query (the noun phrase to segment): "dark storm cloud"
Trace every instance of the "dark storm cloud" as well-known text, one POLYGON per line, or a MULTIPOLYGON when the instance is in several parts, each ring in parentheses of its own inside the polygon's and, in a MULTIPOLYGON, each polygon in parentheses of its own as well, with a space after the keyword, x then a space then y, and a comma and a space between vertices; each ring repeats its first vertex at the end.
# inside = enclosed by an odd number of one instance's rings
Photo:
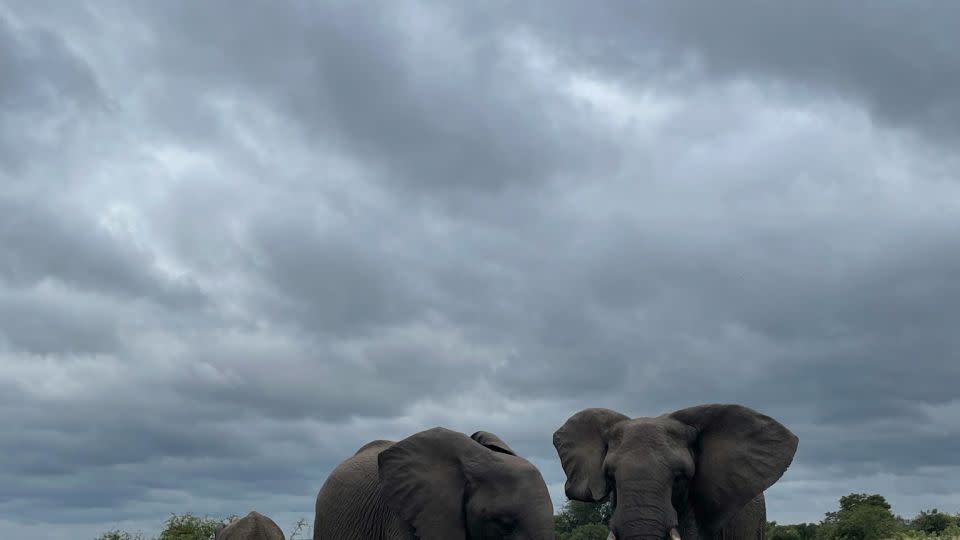
POLYGON ((49 28, 32 25, 16 25, 0 11, 0 114, 0 172, 12 172, 23 166, 42 149, 47 148, 51 141, 45 136, 44 131, 69 128, 77 115, 84 114, 84 109, 103 106, 99 84, 89 65, 72 51, 62 37, 49 28), (25 131, 22 126, 31 124, 41 129, 25 131))
POLYGON ((960 103, 955 96, 960 94, 960 54, 956 45, 954 23, 960 16, 960 6, 952 2, 929 2, 921 6, 888 0, 877 2, 836 2, 818 1, 784 5, 752 0, 708 4, 685 0, 667 3, 641 2, 609 2, 599 6, 570 2, 552 2, 525 7, 531 23, 586 70, 599 69, 619 78, 644 80, 670 71, 700 70, 711 78, 732 79, 770 78, 780 80, 799 89, 865 103, 881 122, 912 128, 936 139, 943 135, 953 140, 960 134, 960 103))
POLYGON ((99 94, 97 81, 89 66, 83 60, 72 53, 60 35, 46 28, 29 26, 17 28, 6 18, 0 18, 0 57, 5 75, 0 90, 0 101, 7 110, 38 110, 55 105, 62 100, 82 103, 96 100, 99 94))
MULTIPOLYGON (((197 84, 201 106, 205 96, 234 96, 244 99, 264 99, 301 126, 302 133, 357 156, 381 171, 388 185, 428 190, 442 189, 497 190, 511 184, 537 184, 555 177, 587 172, 614 158, 613 148, 602 143, 606 134, 591 127, 581 109, 554 97, 556 90, 526 63, 521 41, 511 42, 510 28, 486 24, 459 10, 402 3, 376 6, 341 2, 279 10, 212 2, 199 7, 191 3, 174 2, 149 6, 154 45, 143 59, 154 69, 183 75, 168 90, 164 85, 150 98, 159 100, 197 84), (168 45, 173 38, 180 45, 174 49, 168 45)), ((188 133, 199 127, 192 121, 182 126, 188 133)))
POLYGON ((14 199, 0 203, 0 276, 12 286, 29 287, 51 278, 79 291, 116 294, 132 298, 144 297, 163 303, 180 303, 195 305, 202 300, 202 293, 189 281, 168 277, 158 270, 149 253, 114 238, 100 225, 92 220, 79 218, 73 208, 53 208, 38 201, 14 199))
POLYGON ((227 514, 255 509, 290 520, 310 515, 314 494, 334 465, 373 438, 397 439, 435 425, 496 433, 540 467, 559 504, 564 479, 550 442, 553 430, 580 408, 599 405, 646 417, 705 402, 743 402, 783 421, 802 438, 797 460, 768 498, 771 519, 815 521, 847 492, 877 488, 905 515, 960 496, 937 479, 955 474, 958 326, 957 162, 935 143, 955 136, 952 49, 940 48, 946 17, 877 4, 775 8, 763 4, 586 6, 419 5, 176 3, 41 4, 11 1, 0 28, 3 157, 8 157, 0 179, 17 188, 0 198, 0 422, 0 532, 61 539, 127 522, 154 530, 169 511, 227 514), (885 125, 913 127, 927 136, 918 140, 894 137, 885 125))
POLYGON ((373 231, 368 236, 357 228, 328 231, 318 230, 309 219, 292 217, 283 222, 263 223, 253 228, 251 263, 260 267, 261 276, 275 291, 274 315, 278 319, 288 319, 307 326, 306 331, 319 334, 367 333, 391 324, 420 317, 422 308, 408 293, 411 287, 404 282, 405 267, 398 268, 398 262, 378 248, 373 231))
POLYGON ((0 336, 8 342, 12 348, 41 354, 72 353, 101 353, 114 350, 118 343, 117 336, 110 325, 104 325, 102 317, 91 317, 91 306, 87 297, 79 304, 70 305, 52 291, 48 294, 33 294, 19 291, 0 293, 0 336))

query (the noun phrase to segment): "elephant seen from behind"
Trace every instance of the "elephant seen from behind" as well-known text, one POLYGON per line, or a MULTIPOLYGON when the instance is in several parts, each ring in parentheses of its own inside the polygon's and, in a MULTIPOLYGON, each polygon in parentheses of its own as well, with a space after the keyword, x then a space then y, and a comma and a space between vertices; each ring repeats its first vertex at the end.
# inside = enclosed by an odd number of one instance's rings
POLYGON ((255 511, 252 511, 247 515, 222 526, 214 533, 214 540, 285 540, 283 532, 273 520, 255 511))
POLYGON ((729 404, 709 404, 684 409, 655 417, 632 418, 610 409, 590 408, 574 414, 554 434, 553 442, 566 475, 565 493, 569 499, 594 502, 609 501, 613 509, 609 525, 610 537, 620 540, 653 539, 765 539, 766 519, 764 491, 780 479, 792 461, 798 446, 798 437, 776 420, 744 406, 729 404))
POLYGON ((500 438, 488 432, 478 431, 471 436, 439 427, 417 433, 398 442, 379 440, 368 443, 333 470, 317 494, 313 540, 508 540, 554 540, 553 504, 541 474, 531 463, 519 456, 500 438))

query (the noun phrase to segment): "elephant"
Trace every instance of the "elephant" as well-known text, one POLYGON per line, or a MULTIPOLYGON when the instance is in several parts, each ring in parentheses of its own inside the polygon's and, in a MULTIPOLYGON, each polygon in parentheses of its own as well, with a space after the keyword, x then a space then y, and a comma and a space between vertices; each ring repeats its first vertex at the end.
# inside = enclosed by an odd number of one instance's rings
POLYGON ((538 468, 514 452, 504 441, 489 432, 479 431, 470 436, 441 427, 435 427, 412 435, 399 441, 377 440, 368 443, 334 469, 325 481, 316 498, 313 540, 320 540, 498 540, 503 539, 530 540, 554 540, 553 502, 538 468))
POLYGON ((575 413, 554 433, 553 442, 567 478, 564 489, 568 499, 593 502, 610 501, 612 508, 608 540, 661 539, 764 539, 766 534, 766 510, 763 492, 781 478, 793 460, 799 441, 797 436, 776 420, 744 406, 735 404, 704 404, 653 417, 632 418, 607 408, 588 408, 575 413))
POLYGON ((248 515, 221 526, 215 533, 214 540, 285 540, 283 532, 272 519, 252 510, 248 515))

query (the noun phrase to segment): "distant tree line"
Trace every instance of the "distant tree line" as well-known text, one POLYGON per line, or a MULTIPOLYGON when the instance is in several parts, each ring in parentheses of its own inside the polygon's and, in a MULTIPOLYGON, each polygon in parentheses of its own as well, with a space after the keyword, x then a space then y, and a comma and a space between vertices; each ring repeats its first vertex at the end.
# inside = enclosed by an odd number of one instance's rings
MULTIPOLYGON (((234 515, 224 519, 216 519, 208 517, 199 517, 189 513, 181 515, 173 514, 166 522, 163 530, 158 537, 148 537, 139 532, 135 533, 118 530, 109 531, 98 536, 95 540, 213 540, 215 532, 221 524, 228 523, 239 516, 234 515)), ((304 532, 306 520, 300 519, 286 536, 290 540, 300 540, 307 537, 304 532)))
MULTIPOLYGON (((772 521, 767 525, 767 539, 772 540, 873 540, 938 538, 960 540, 960 515, 941 512, 937 508, 922 511, 910 520, 893 514, 891 507, 884 497, 877 494, 853 493, 839 498, 839 509, 827 513, 820 523, 809 523, 782 525, 772 521)), ((606 540, 608 532, 607 525, 611 515, 610 503, 589 503, 568 500, 555 518, 557 540, 606 540)), ((95 540, 212 540, 216 528, 233 517, 222 520, 185 514, 170 516, 158 538, 148 538, 141 534, 115 530, 104 533, 95 540)), ((291 530, 288 539, 293 540, 304 537, 306 520, 301 519, 291 530)))

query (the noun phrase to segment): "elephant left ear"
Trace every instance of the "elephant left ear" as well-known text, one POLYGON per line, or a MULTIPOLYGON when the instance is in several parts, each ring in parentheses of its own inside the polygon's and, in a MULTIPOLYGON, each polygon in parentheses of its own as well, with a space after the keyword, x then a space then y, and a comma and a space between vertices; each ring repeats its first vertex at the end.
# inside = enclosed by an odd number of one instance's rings
POLYGON ((381 491, 388 506, 415 529, 419 538, 426 540, 466 540, 466 524, 463 506, 466 486, 464 463, 478 463, 490 458, 489 453, 464 434, 437 427, 410 436, 381 451, 378 456, 379 479, 381 491))
POLYGON ((694 504, 707 529, 714 532, 721 530, 740 509, 780 479, 791 463, 798 447, 798 437, 780 423, 768 416, 740 405, 713 404, 693 407, 674 412, 668 416, 695 428, 699 434, 696 446, 696 470, 692 482, 694 504))
POLYGON ((501 439, 497 436, 489 432, 483 431, 477 431, 470 437, 480 444, 494 451, 516 456, 516 453, 501 439))

